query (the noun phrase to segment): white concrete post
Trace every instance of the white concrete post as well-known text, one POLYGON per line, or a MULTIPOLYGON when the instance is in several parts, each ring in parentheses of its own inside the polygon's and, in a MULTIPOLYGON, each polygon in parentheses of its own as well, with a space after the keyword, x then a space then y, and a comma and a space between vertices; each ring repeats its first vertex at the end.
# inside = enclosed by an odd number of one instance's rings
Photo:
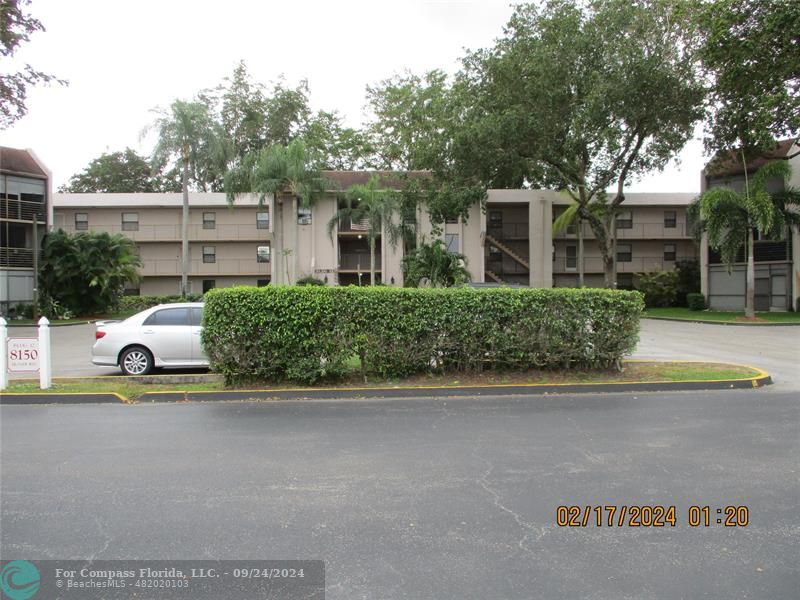
POLYGON ((39 331, 39 363, 40 385, 40 389, 49 389, 52 383, 51 370, 51 354, 50 335, 49 320, 44 316, 38 321, 39 331))
POLYGON ((5 390, 8 386, 8 372, 7 355, 8 351, 7 342, 7 328, 5 319, 0 315, 0 390, 5 390))

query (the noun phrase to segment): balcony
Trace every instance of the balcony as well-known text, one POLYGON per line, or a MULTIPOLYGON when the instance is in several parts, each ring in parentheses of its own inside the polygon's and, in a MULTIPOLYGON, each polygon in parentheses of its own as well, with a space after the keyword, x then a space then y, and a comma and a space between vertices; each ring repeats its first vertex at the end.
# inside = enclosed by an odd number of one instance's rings
POLYGON ((45 208, 44 203, 12 199, 0 198, 0 219, 25 221, 28 222, 33 222, 35 215, 39 223, 46 223, 45 208))
MULTIPOLYGON (((676 261, 697 259, 693 256, 678 256, 675 261, 665 261, 662 256, 649 256, 641 257, 633 256, 630 261, 622 262, 617 261, 617 273, 632 273, 674 269, 676 261)), ((569 258, 562 256, 557 256, 553 263, 553 272, 558 274, 569 273, 577 273, 577 258, 569 258)), ((598 256, 584 257, 584 273, 603 273, 603 260, 598 256)))
MULTIPOLYGON (((189 276, 217 275, 224 276, 259 275, 271 275, 271 263, 260 263, 254 259, 233 259, 217 258, 215 263, 205 263, 200 260, 190 260, 189 276)), ((142 276, 179 276, 181 272, 181 259, 143 259, 143 266, 139 271, 142 276)))
POLYGON ((33 249, 29 248, 12 248, 0 247, 0 267, 8 268, 33 269, 33 249))
POLYGON ((494 225, 489 223, 487 227, 487 234, 499 240, 528 240, 530 236, 529 232, 530 228, 528 223, 504 223, 500 225, 494 225))
MULTIPOLYGON (((368 272, 370 268, 370 259, 369 254, 361 253, 342 253, 340 256, 338 269, 341 271, 368 272)), ((376 251, 375 262, 376 271, 381 271, 381 254, 376 251)))
MULTIPOLYGON (((218 224, 215 229, 206 229, 200 224, 190 224, 188 228, 188 236, 190 241, 254 241, 265 240, 271 238, 271 232, 266 229, 259 229, 254 225, 235 224, 229 225, 218 224)), ((95 225, 90 221, 88 226, 89 230, 104 231, 113 234, 121 234, 137 242, 181 242, 181 224, 139 224, 138 230, 131 230, 123 229, 121 225, 95 225)), ((75 232, 74 223, 68 223, 68 231, 75 232)))
MULTIPOLYGON (((691 229, 683 222, 676 222, 675 227, 665 227, 663 221, 638 221, 634 219, 631 228, 616 228, 617 240, 651 239, 655 240, 668 239, 688 239, 693 237, 691 229)), ((594 235, 589 224, 583 223, 583 236, 585 240, 594 239, 594 235)), ((576 232, 573 231, 569 233, 563 232, 553 235, 554 239, 576 239, 576 232)))
POLYGON ((366 219, 359 222, 354 222, 349 219, 341 219, 338 228, 338 233, 351 235, 356 234, 366 235, 369 228, 369 220, 366 219))

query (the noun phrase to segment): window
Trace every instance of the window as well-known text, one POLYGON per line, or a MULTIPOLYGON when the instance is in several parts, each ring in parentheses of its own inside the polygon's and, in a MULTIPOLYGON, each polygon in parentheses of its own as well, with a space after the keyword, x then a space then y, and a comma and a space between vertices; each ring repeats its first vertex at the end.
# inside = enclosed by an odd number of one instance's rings
POLYGON ((190 325, 190 312, 188 308, 171 308, 157 311, 152 314, 144 321, 143 325, 148 326, 186 326, 190 325))
POLYGON ((203 263, 216 263, 216 251, 215 246, 203 246, 203 263))
POLYGON ((677 220, 677 211, 664 211, 664 228, 675 228, 677 220))
POLYGON ((502 215, 502 211, 493 210, 489 212, 489 226, 493 228, 497 228, 502 227, 503 219, 502 215))
POLYGON ((577 246, 571 244, 566 246, 566 260, 565 265, 566 269, 571 270, 577 269, 577 246))
POLYGON ((258 279, 257 282, 257 287, 265 287, 269 285, 270 283, 270 279, 258 279))
POLYGON ((456 224, 460 221, 458 216, 450 216, 446 217, 445 222, 447 224, 456 224))
POLYGON ((257 246, 257 262, 262 263, 269 263, 271 256, 271 248, 268 244, 264 246, 257 246))
POLYGON ((122 231, 139 231, 139 217, 138 213, 122 213, 122 231))
POLYGON ((617 243, 617 262, 632 262, 632 245, 628 243, 617 243))
POLYGON ((631 229, 633 225, 633 217, 631 211, 622 211, 617 214, 616 219, 616 229, 631 229))
POLYGON ((311 207, 302 207, 298 206, 298 225, 311 225, 312 221, 311 207))
POLYGON ((634 290, 633 273, 618 273, 617 276, 617 288, 627 290, 634 290))
POLYGON ((270 225, 269 212, 256 212, 256 223, 257 229, 269 229, 270 225))
POLYGON ((212 279, 205 279, 207 280, 202 280, 202 293, 204 294, 210 290, 215 288, 216 286, 216 281, 212 279))
POLYGON ((663 261, 676 261, 676 244, 672 243, 668 243, 664 244, 664 248, 663 261))
POLYGON ((457 253, 459 252, 459 234, 445 234, 445 241, 448 252, 457 253))
POLYGON ((566 233, 572 235, 576 234, 576 225, 574 221, 566 226, 566 233))
POLYGON ((75 230, 88 230, 88 213, 75 213, 75 230))
POLYGON ((202 326, 202 321, 203 309, 201 308, 190 308, 191 312, 192 324, 194 326, 202 326))
POLYGON ((212 230, 216 228, 216 212, 203 212, 203 223, 202 227, 205 229, 212 230))

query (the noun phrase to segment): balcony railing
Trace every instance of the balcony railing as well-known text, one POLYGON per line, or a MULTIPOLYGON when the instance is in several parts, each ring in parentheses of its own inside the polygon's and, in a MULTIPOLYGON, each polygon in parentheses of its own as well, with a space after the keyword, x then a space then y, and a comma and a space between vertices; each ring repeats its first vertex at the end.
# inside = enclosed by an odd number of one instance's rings
MULTIPOLYGON (((617 273, 632 273, 674 269, 676 261, 693 260, 695 256, 678 256, 675 261, 664 260, 663 256, 651 256, 641 257, 633 256, 630 261, 623 262, 617 261, 617 273)), ((577 273, 577 258, 569 258, 560 255, 553 262, 553 273, 577 273)), ((593 256, 584 258, 584 273, 602 273, 604 269, 602 258, 593 256)))
POLYGON ((27 248, 14 248, 0 247, 0 267, 15 268, 33 268, 33 249, 27 248))
POLYGON ((0 198, 0 219, 19 220, 33 222, 35 215, 39 223, 45 223, 45 205, 39 202, 34 202, 12 199, 0 198))
MULTIPOLYGON (((370 257, 368 253, 348 254, 344 253, 340 255, 339 264, 339 270, 355 270, 368 271, 370 267, 370 257)), ((376 269, 380 270, 381 266, 381 253, 376 253, 375 258, 375 263, 376 269)))
MULTIPOLYGON (((189 274, 193 276, 208 275, 233 276, 248 275, 267 275, 271 273, 271 263, 260 263, 254 259, 233 259, 217 258, 215 263, 206 263, 199 260, 190 260, 189 274)), ((181 274, 181 259, 143 259, 143 267, 139 269, 142 276, 176 276, 181 274)))
MULTIPOLYGON (((255 225, 235 224, 227 225, 219 224, 213 229, 206 229, 200 224, 190 224, 188 228, 188 236, 190 241, 211 241, 226 240, 231 241, 266 240, 272 233, 267 229, 258 229, 255 225)), ((138 230, 123 229, 121 225, 94 225, 90 220, 88 224, 88 230, 103 231, 114 234, 119 233, 135 241, 175 242, 181 240, 181 224, 139 224, 138 230)), ((66 229, 71 232, 75 231, 74 223, 66 223, 66 229)))
MULTIPOLYGON (((675 227, 665 227, 663 221, 641 221, 634 219, 631 228, 623 228, 617 227, 616 231, 618 240, 635 239, 680 239, 692 237, 692 232, 685 222, 676 222, 675 227)), ((578 236, 575 230, 569 230, 552 235, 556 239, 574 239, 578 236)), ((594 235, 590 226, 587 223, 583 223, 583 235, 584 239, 594 239, 594 235)))
POLYGON ((504 223, 501 225, 492 225, 490 222, 487 226, 487 233, 499 240, 512 240, 516 239, 520 240, 529 239, 530 235, 529 231, 530 229, 528 223, 504 223))
POLYGON ((369 220, 365 219, 361 221, 354 222, 349 219, 341 219, 339 223, 338 230, 341 233, 355 233, 366 234, 369 228, 369 220))

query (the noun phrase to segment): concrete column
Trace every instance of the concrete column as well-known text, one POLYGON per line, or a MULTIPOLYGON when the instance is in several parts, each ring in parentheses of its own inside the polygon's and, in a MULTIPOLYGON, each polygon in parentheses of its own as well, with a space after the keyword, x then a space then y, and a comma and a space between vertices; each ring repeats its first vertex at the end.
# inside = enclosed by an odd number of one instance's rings
POLYGON ((541 288, 552 288, 552 203, 550 199, 536 195, 529 203, 530 273, 530 287, 541 288))
POLYGON ((792 302, 791 309, 796 311, 800 310, 800 226, 796 226, 792 228, 792 261, 791 274, 791 292, 792 302))
POLYGON ((40 385, 40 389, 49 389, 52 383, 51 364, 51 355, 50 334, 49 321, 46 317, 42 317, 38 322, 39 330, 39 363, 40 385))
POLYGON ((0 391, 5 390, 8 386, 8 368, 7 359, 8 355, 7 340, 7 328, 5 319, 0 316, 0 391))
POLYGON ((708 264, 709 258, 708 237, 706 232, 703 232, 700 243, 700 265, 701 287, 701 292, 704 296, 708 306, 709 286, 709 268, 708 264))

